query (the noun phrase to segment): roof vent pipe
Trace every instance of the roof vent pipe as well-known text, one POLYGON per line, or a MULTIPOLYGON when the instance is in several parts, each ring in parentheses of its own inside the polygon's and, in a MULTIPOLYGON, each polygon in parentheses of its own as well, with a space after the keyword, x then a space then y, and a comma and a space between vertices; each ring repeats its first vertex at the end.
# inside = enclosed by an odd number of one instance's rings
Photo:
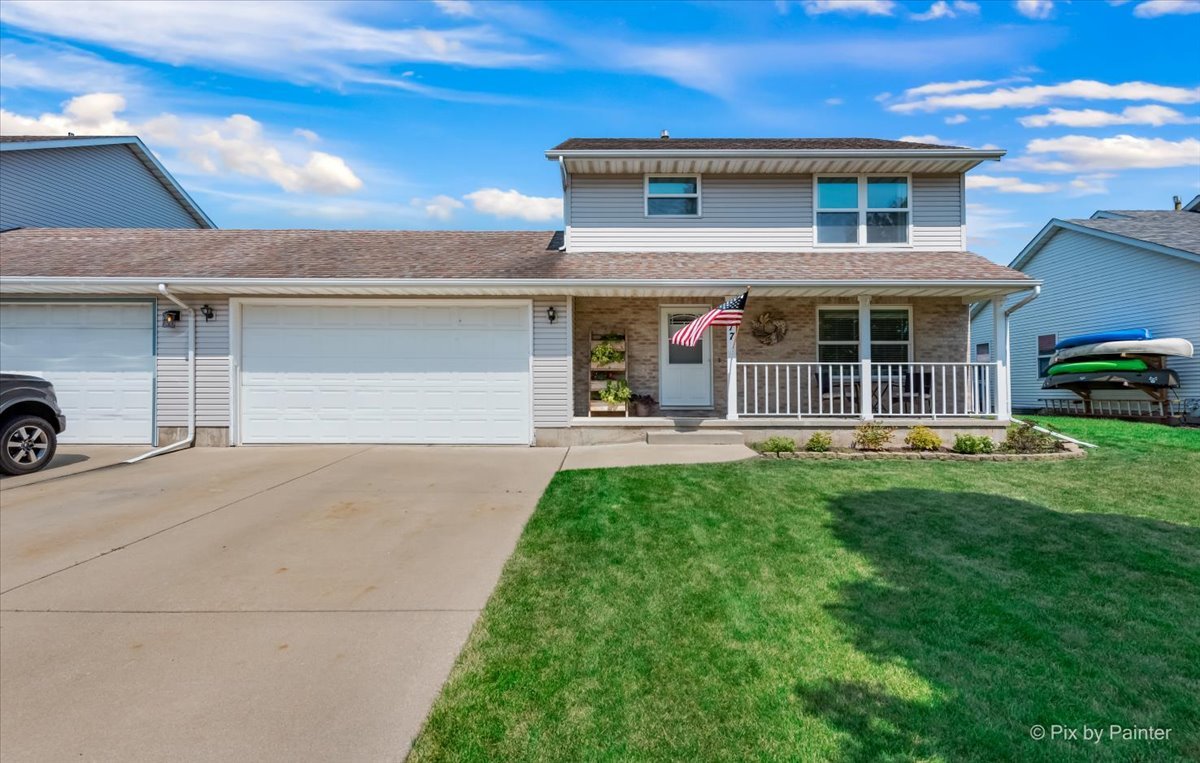
POLYGON ((660 140, 668 140, 670 137, 669 131, 667 129, 663 129, 660 134, 660 140))
POLYGON ((1182 203, 1181 198, 1176 194, 1173 198, 1174 211, 1180 211, 1182 208, 1182 203))

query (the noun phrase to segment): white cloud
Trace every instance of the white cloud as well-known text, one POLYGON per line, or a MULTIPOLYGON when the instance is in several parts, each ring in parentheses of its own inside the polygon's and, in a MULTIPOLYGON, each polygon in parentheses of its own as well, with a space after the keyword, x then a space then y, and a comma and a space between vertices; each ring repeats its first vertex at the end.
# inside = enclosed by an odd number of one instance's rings
POLYGON ((885 16, 891 16, 896 4, 893 0, 803 0, 803 5, 806 15, 815 16, 830 13, 880 15, 885 16))
POLYGON ((1056 184, 1035 183, 1024 181, 1019 178, 1010 176, 999 177, 986 175, 968 174, 966 178, 966 185, 968 189, 989 189, 1004 193, 1035 194, 1057 192, 1061 188, 1056 184))
POLYGON ((1025 149, 1029 156, 1009 162, 1009 166, 1026 167, 1048 172, 1077 172, 1131 169, 1155 169, 1173 167, 1200 167, 1200 139, 1188 138, 1177 141, 1124 135, 1102 138, 1078 135, 1069 135, 1064 137, 1031 140, 1025 149))
POLYGON ((837 97, 833 97, 825 99, 825 104, 833 106, 843 105, 844 101, 842 98, 837 97))
POLYGON ((413 198, 410 205, 423 211, 426 216, 432 219, 444 221, 450 220, 457 210, 464 208, 463 202, 446 195, 437 195, 427 199, 419 198, 413 198))
POLYGON ((134 88, 132 70, 85 51, 70 47, 51 44, 30 45, 14 39, 5 39, 0 60, 4 88, 21 88, 74 94, 101 91, 128 91, 134 88))
POLYGON ((1026 228, 1026 224, 1011 219, 1012 212, 1010 210, 977 203, 966 203, 968 244, 974 246, 981 244, 993 244, 997 242, 997 235, 1007 231, 1026 228))
POLYGON ((481 24, 438 30, 415 27, 373 27, 349 19, 352 3, 281 2, 261 3, 155 3, 126 0, 102 3, 63 2, 59 0, 6 0, 0 7, 0 22, 34 32, 79 40, 173 65, 190 65, 242 73, 263 74, 294 82, 332 84, 393 79, 389 68, 400 62, 420 62, 482 67, 539 66, 546 60, 543 53, 523 51, 523 44, 481 24))
POLYGON ((1110 112, 1093 109, 1074 110, 1051 108, 1048 113, 1022 117, 1018 119, 1019 123, 1027 127, 1065 126, 1070 127, 1101 127, 1115 125, 1140 125, 1161 126, 1171 124, 1200 124, 1200 118, 1187 116, 1177 110, 1159 105, 1129 106, 1120 112, 1110 112))
POLYGON ((517 218, 529 221, 547 221, 559 219, 562 215, 562 199, 558 197, 544 197, 528 196, 515 190, 502 190, 498 188, 484 188, 467 194, 463 197, 471 202, 476 211, 502 218, 517 218))
POLYGON ((1040 20, 1049 18, 1052 14, 1054 9, 1054 4, 1052 0, 1017 0, 1014 4, 1018 13, 1028 18, 1040 20))
POLYGON ((1070 181, 1068 185, 1068 194, 1073 197, 1089 195, 1107 194, 1109 190, 1105 181, 1115 176, 1110 173, 1097 173, 1088 175, 1081 175, 1070 181))
POLYGON ((322 151, 301 151, 265 136, 262 124, 248 116, 237 114, 221 119, 164 114, 140 123, 133 123, 118 115, 126 108, 125 97, 112 93, 93 93, 73 98, 65 103, 61 113, 45 113, 34 118, 0 109, 0 133, 66 135, 69 131, 79 135, 139 135, 152 145, 173 148, 181 159, 198 171, 211 174, 226 173, 268 181, 291 193, 339 194, 357 191, 363 183, 340 157, 322 151))
MULTIPOLYGON (((904 90, 904 98, 911 98, 932 95, 940 95, 968 90, 972 90, 992 85, 998 84, 998 81, 975 79, 944 82, 935 82, 904 90)), ((888 95, 882 93, 881 98, 888 95)))
MULTIPOLYGON (((1091 80, 1074 80, 1053 85, 1034 85, 1019 87, 998 88, 985 92, 936 94, 892 104, 887 107, 891 111, 902 113, 948 109, 986 109, 1035 107, 1059 99, 1108 100, 1150 100, 1180 104, 1200 102, 1200 89, 1158 85, 1139 81, 1112 84, 1091 80)), ((905 95, 922 89, 916 88, 905 95)), ((934 83, 944 85, 949 83, 934 83)))
POLYGON ((433 0, 436 7, 446 15, 458 18, 468 18, 476 15, 476 10, 473 5, 469 0, 433 0))
POLYGON ((959 12, 970 15, 978 15, 980 12, 980 4, 971 0, 954 0, 953 5, 954 9, 959 12))
POLYGON ((907 142, 942 145, 954 145, 932 134, 925 134, 921 135, 904 135, 897 139, 900 141, 907 142))
POLYGON ((306 140, 311 143, 316 143, 320 141, 320 136, 314 131, 304 128, 294 128, 293 134, 306 140))
POLYGON ((1140 18, 1154 18, 1166 15, 1186 15, 1200 13, 1200 0, 1147 0, 1138 4, 1133 11, 1133 15, 1140 18))
POLYGON ((969 121, 969 117, 963 114, 958 114, 945 117, 944 122, 948 125, 957 125, 965 123, 969 121))
POLYGON ((947 18, 956 18, 960 13, 968 15, 976 15, 980 13, 980 7, 978 3, 967 0, 956 0, 952 3, 945 0, 937 0, 923 13, 916 13, 910 14, 910 18, 917 21, 926 21, 947 18))

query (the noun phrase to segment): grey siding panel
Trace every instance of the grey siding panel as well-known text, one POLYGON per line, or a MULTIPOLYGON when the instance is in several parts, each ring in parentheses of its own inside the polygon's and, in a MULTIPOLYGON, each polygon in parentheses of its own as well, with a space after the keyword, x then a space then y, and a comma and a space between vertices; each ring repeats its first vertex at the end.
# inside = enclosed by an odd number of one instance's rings
MULTIPOLYGON (((566 214, 572 251, 670 250, 727 251, 789 251, 813 249, 813 176, 806 174, 789 175, 702 175, 702 216, 694 219, 644 216, 644 176, 638 175, 573 176, 566 214)), ((921 250, 962 251, 962 184, 960 174, 945 175, 914 175, 912 191, 913 247, 921 250)))
MULTIPOLYGON (((1023 268, 1025 273, 1044 282, 1041 296, 1013 315, 1010 326, 1013 404, 1019 407, 1037 407, 1042 398, 1076 399, 1068 392, 1042 390, 1037 374, 1037 336, 1054 333, 1058 338, 1108 329, 1146 327, 1157 337, 1183 337, 1200 347, 1200 263, 1077 232, 1059 230, 1023 268)), ((1200 358, 1168 358, 1168 367, 1177 371, 1180 378, 1179 398, 1200 399, 1200 358)), ((991 340, 991 310, 986 306, 972 322, 972 342, 991 340)), ((1147 399, 1139 393, 1103 393, 1110 399, 1147 399)))
POLYGON ((962 235, 963 227, 963 203, 961 174, 946 175, 913 175, 912 183, 913 247, 920 250, 939 251, 960 251, 965 248, 962 235))
MULTIPOLYGON (((197 427, 229 427, 230 383, 229 301, 225 297, 185 298, 186 303, 197 309, 196 382, 197 408, 197 427), (204 304, 210 305, 216 311, 213 320, 206 321, 197 308, 204 304)), ((157 425, 171 427, 186 426, 188 398, 187 373, 187 319, 185 314, 178 328, 170 329, 159 327, 158 335, 157 425)), ((158 302, 158 315, 177 306, 161 298, 158 302)))
POLYGON ((0 152, 0 227, 136 227, 196 228, 200 226, 126 145, 106 145, 87 147, 0 152))
POLYGON ((532 360, 533 418, 535 427, 566 427, 570 425, 571 411, 571 329, 572 321, 570 300, 565 297, 537 297, 533 303, 533 356, 532 360), (557 313, 555 322, 551 324, 548 319, 547 310, 552 305, 557 313))

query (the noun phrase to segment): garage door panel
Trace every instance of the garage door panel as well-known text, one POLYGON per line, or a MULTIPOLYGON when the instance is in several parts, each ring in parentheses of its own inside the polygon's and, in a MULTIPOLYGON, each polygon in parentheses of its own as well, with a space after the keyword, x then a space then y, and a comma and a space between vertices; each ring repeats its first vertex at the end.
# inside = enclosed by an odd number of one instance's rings
POLYGON ((148 304, 7 303, 0 306, 0 363, 5 372, 30 374, 46 378, 54 384, 59 403, 68 419, 68 428, 59 439, 64 442, 143 444, 152 441, 154 372, 153 328, 154 312, 148 304))
POLYGON ((247 305, 243 307, 242 409, 244 442, 484 442, 528 443, 530 434, 529 305, 445 304, 305 305, 247 305))

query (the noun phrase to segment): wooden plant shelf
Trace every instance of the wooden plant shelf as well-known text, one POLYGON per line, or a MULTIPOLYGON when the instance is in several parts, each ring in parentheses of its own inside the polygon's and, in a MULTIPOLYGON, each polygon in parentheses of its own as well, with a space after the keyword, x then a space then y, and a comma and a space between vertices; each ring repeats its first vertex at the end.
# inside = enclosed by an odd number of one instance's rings
POLYGON ((611 382, 628 382, 627 333, 623 330, 618 331, 608 330, 593 330, 590 335, 589 353, 601 344, 609 344, 616 350, 626 354, 622 361, 605 365, 597 365, 589 361, 588 394, 588 416, 614 415, 628 417, 630 413, 630 403, 611 404, 599 399, 598 394, 611 382))

